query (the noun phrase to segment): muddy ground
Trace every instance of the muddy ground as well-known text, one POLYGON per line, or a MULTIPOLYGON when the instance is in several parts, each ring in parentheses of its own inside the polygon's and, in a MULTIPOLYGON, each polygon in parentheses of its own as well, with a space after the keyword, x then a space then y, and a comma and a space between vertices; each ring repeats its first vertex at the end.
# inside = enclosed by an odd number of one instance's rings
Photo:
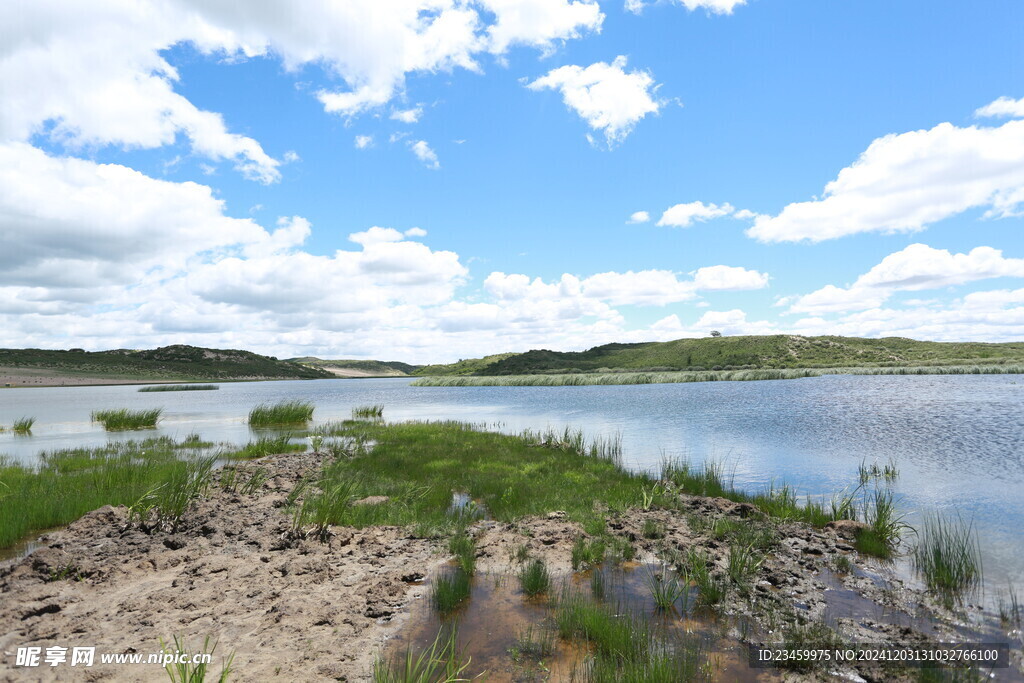
MULTIPOLYGON (((194 648, 208 636, 220 642, 211 671, 220 672, 220 654, 234 653, 232 681, 293 680, 369 680, 375 659, 390 639, 400 638, 413 604, 420 606, 429 586, 424 580, 449 561, 444 541, 413 538, 399 528, 335 529, 326 543, 316 538, 295 539, 289 532, 292 520, 283 508, 291 488, 322 465, 321 456, 306 454, 267 457, 258 463, 272 474, 256 495, 232 494, 213 486, 208 496, 194 503, 178 533, 145 533, 128 525, 126 509, 107 507, 90 513, 67 528, 43 537, 43 547, 24 559, 0 565, 0 680, 168 680, 163 670, 155 664, 101 665, 98 653, 152 653, 177 634, 194 648), (96 647, 97 660, 93 667, 15 667, 15 651, 26 646, 96 647)), ((764 643, 777 637, 779 625, 768 623, 783 614, 837 626, 852 640, 906 644, 957 635, 954 621, 933 618, 924 596, 863 568, 844 574, 834 572, 837 556, 856 557, 844 533, 791 524, 778 526, 779 544, 762 565, 750 595, 732 594, 720 611, 732 638, 764 643)), ((635 510, 609 518, 609 531, 632 542, 641 562, 654 562, 668 550, 699 546, 708 550, 718 569, 724 569, 728 548, 706 530, 714 518, 757 519, 757 510, 723 500, 683 496, 684 512, 635 510), (649 517, 664 525, 664 538, 644 539, 643 523, 649 517)), ((571 546, 582 530, 558 512, 509 524, 481 520, 471 529, 478 539, 478 576, 514 575, 517 547, 525 545, 530 556, 544 558, 556 578, 571 576, 571 546)))

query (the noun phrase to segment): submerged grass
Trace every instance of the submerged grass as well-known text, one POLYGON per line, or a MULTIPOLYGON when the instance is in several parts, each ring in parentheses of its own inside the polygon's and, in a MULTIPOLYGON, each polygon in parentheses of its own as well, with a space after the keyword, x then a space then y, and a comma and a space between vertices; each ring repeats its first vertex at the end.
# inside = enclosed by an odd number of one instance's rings
POLYGON ((296 400, 283 401, 273 405, 265 404, 258 405, 251 410, 248 419, 250 426, 257 427, 268 427, 305 424, 311 420, 314 410, 313 404, 307 401, 296 400))
POLYGON ((35 421, 35 417, 22 417, 15 421, 11 429, 15 434, 30 434, 35 421))
POLYGON ((155 427, 162 413, 162 408, 144 410, 114 409, 93 411, 91 415, 92 421, 101 423, 107 431, 116 431, 149 428, 155 427))
POLYGON ((219 385, 203 384, 171 384, 169 385, 157 385, 141 387, 137 391, 142 393, 157 392, 190 391, 213 390, 219 390, 219 385))
POLYGON ((524 593, 528 596, 534 597, 546 593, 549 589, 551 585, 551 579, 547 568, 544 562, 540 559, 536 558, 525 565, 519 572, 520 585, 524 593))
POLYGON ((87 512, 106 505, 132 505, 167 482, 179 481, 199 452, 189 444, 162 437, 137 441, 115 442, 96 448, 66 449, 41 453, 38 465, 30 467, 0 460, 0 548, 11 546, 31 532, 70 523, 87 512))
POLYGON ((934 515, 926 517, 920 530, 918 543, 912 555, 913 568, 923 578, 927 587, 934 592, 950 607, 962 601, 963 597, 974 593, 982 584, 982 566, 979 540, 972 523, 966 523, 959 517, 953 520, 934 515))
POLYGON ((966 365, 903 367, 860 367, 757 369, 706 371, 637 372, 581 373, 479 376, 443 376, 423 377, 412 382, 410 386, 449 387, 488 386, 568 386, 706 382, 715 381, 747 381, 793 379, 836 374, 882 375, 1009 374, 1024 374, 1024 365, 1018 364, 966 365))
POLYGON ((469 575, 460 568, 457 568, 453 571, 441 574, 434 581, 431 593, 431 601, 436 610, 443 615, 449 614, 459 607, 469 598, 471 591, 471 580, 469 575))

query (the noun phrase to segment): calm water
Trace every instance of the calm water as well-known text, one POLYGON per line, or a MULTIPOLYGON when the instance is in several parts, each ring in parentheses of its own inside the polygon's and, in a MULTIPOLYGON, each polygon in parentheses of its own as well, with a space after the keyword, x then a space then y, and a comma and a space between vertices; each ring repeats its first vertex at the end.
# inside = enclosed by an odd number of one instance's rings
POLYGON ((772 481, 792 483, 802 494, 827 494, 856 483, 860 461, 897 462, 901 475, 893 487, 911 522, 926 510, 956 511, 973 520, 982 535, 989 595, 1011 580, 1024 587, 1024 376, 831 376, 793 380, 594 387, 506 387, 410 388, 408 379, 296 381, 223 384, 219 391, 141 393, 129 386, 0 390, 0 424, 7 425, 24 414, 38 418, 31 438, 0 433, 0 452, 29 463, 40 450, 105 443, 110 438, 138 438, 139 433, 110 436, 88 420, 93 409, 163 407, 164 415, 157 433, 181 438, 194 431, 209 440, 244 443, 252 437, 244 419, 256 403, 301 398, 315 402, 317 421, 347 418, 353 406, 383 402, 387 419, 455 419, 486 423, 507 431, 573 425, 593 435, 622 432, 627 462, 633 467, 656 468, 662 454, 685 454, 697 461, 710 456, 728 462, 738 486, 756 490, 772 481))

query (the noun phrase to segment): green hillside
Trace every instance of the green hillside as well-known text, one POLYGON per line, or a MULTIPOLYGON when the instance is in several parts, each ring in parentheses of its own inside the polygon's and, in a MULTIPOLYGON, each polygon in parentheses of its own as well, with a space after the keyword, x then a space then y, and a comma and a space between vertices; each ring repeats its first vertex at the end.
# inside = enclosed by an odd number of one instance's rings
POLYGON ((451 366, 428 366, 417 370, 416 375, 460 374, 485 376, 610 371, 654 371, 771 368, 879 367, 1024 362, 1024 342, 994 344, 967 342, 926 342, 903 338, 870 339, 832 336, 810 337, 787 335, 716 337, 633 344, 608 344, 580 352, 562 352, 539 350, 462 361, 451 366), (431 372, 432 367, 451 368, 459 365, 460 372, 431 372))
POLYGON ((391 376, 408 376, 421 367, 398 361, 354 360, 345 359, 329 360, 314 357, 301 357, 288 360, 292 362, 317 368, 344 370, 352 370, 361 375, 386 377, 391 376))
POLYGON ((175 345, 149 350, 118 350, 91 352, 80 350, 0 349, 0 368, 39 370, 78 376, 86 376, 102 378, 170 380, 212 379, 221 380, 252 379, 315 379, 333 377, 326 371, 241 350, 222 350, 182 345, 175 345))
POLYGON ((419 376, 461 376, 479 374, 485 374, 486 369, 495 364, 522 354, 506 353, 487 355, 482 358, 460 360, 454 363, 422 366, 417 368, 412 374, 419 376))

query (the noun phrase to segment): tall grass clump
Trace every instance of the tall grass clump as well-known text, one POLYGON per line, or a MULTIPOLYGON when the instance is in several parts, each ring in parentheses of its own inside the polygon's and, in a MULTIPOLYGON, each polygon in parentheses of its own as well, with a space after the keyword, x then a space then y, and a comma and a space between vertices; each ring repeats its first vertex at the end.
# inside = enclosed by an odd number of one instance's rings
POLYGON ((145 410, 115 409, 93 411, 91 415, 92 421, 101 423, 107 431, 116 431, 149 428, 155 427, 162 413, 162 408, 145 410))
POLYGON ((470 597, 471 589, 471 577, 460 568, 456 568, 454 571, 443 573, 436 578, 432 586, 431 597, 432 604, 440 614, 445 615, 455 610, 466 600, 470 597))
POLYGON ((541 559, 537 558, 526 564, 519 572, 520 585, 524 593, 528 596, 534 597, 545 593, 549 590, 551 583, 550 575, 545 564, 541 559))
POLYGON ((16 420, 13 424, 12 431, 17 434, 30 434, 35 421, 35 417, 23 417, 16 420))
POLYGON ((114 442, 101 447, 68 449, 41 452, 37 466, 28 466, 0 460, 0 548, 11 546, 29 533, 69 523, 86 513, 106 505, 132 505, 150 491, 177 476, 188 466, 184 458, 197 452, 185 444, 162 437, 137 441, 114 442))
MULTIPOLYGON (((163 640, 159 640, 161 651, 167 661, 164 668, 172 683, 201 683, 206 681, 209 673, 209 664, 203 661, 195 662, 198 655, 206 655, 212 658, 217 646, 217 641, 211 644, 209 635, 205 639, 201 649, 193 651, 188 648, 184 638, 176 635, 173 639, 173 648, 171 643, 165 644, 163 640)), ((226 659, 222 658, 220 674, 214 679, 219 683, 224 683, 229 680, 234 656, 234 651, 226 659)))
MULTIPOLYGON (((684 575, 682 581, 673 574, 669 574, 668 567, 662 566, 660 573, 650 568, 645 579, 656 607, 660 610, 671 610, 681 598, 688 597, 689 577, 684 575)), ((684 600, 682 607, 685 612, 688 600, 684 600)))
POLYGON ((222 457, 233 459, 254 459, 274 455, 305 451, 305 445, 293 443, 290 434, 280 434, 280 435, 260 437, 237 450, 224 452, 222 457))
POLYGON ((157 385, 141 387, 137 391, 142 393, 157 392, 190 391, 219 390, 219 386, 208 384, 172 384, 168 385, 157 385))
POLYGON ((383 418, 384 404, 374 404, 372 405, 354 407, 351 413, 353 419, 379 419, 383 418))
POLYGON ((463 674, 470 664, 470 660, 464 657, 457 646, 457 627, 442 627, 431 645, 417 654, 409 646, 403 657, 396 657, 388 661, 379 658, 375 661, 373 673, 373 683, 451 683, 468 680, 463 674))
POLYGON ((582 536, 578 536, 571 550, 571 564, 573 571, 597 566, 603 561, 605 554, 605 543, 599 539, 588 540, 582 536))
POLYGON ((890 558, 903 532, 907 527, 901 515, 897 513, 892 492, 888 490, 875 489, 871 497, 867 497, 864 506, 864 515, 869 528, 859 533, 854 544, 860 552, 884 558, 890 558))
POLYGON ((216 456, 207 456, 186 462, 184 467, 174 470, 167 479, 154 486, 128 507, 129 523, 135 524, 147 531, 161 530, 175 533, 179 528, 185 513, 193 500, 206 493, 211 479, 216 456))
POLYGON ((912 563, 915 570, 923 579, 927 587, 939 596, 948 607, 960 602, 964 596, 974 593, 983 583, 980 543, 972 523, 964 523, 962 519, 951 520, 935 515, 927 516, 919 533, 918 543, 912 554, 912 563))
POLYGON ((283 401, 273 405, 265 404, 258 405, 251 410, 248 419, 250 426, 257 427, 268 427, 303 424, 308 423, 312 418, 314 407, 311 402, 299 400, 283 401))
POLYGON ((477 549, 475 539, 463 530, 460 530, 449 539, 449 550, 455 557, 460 568, 465 574, 472 576, 475 572, 475 565, 477 549))

